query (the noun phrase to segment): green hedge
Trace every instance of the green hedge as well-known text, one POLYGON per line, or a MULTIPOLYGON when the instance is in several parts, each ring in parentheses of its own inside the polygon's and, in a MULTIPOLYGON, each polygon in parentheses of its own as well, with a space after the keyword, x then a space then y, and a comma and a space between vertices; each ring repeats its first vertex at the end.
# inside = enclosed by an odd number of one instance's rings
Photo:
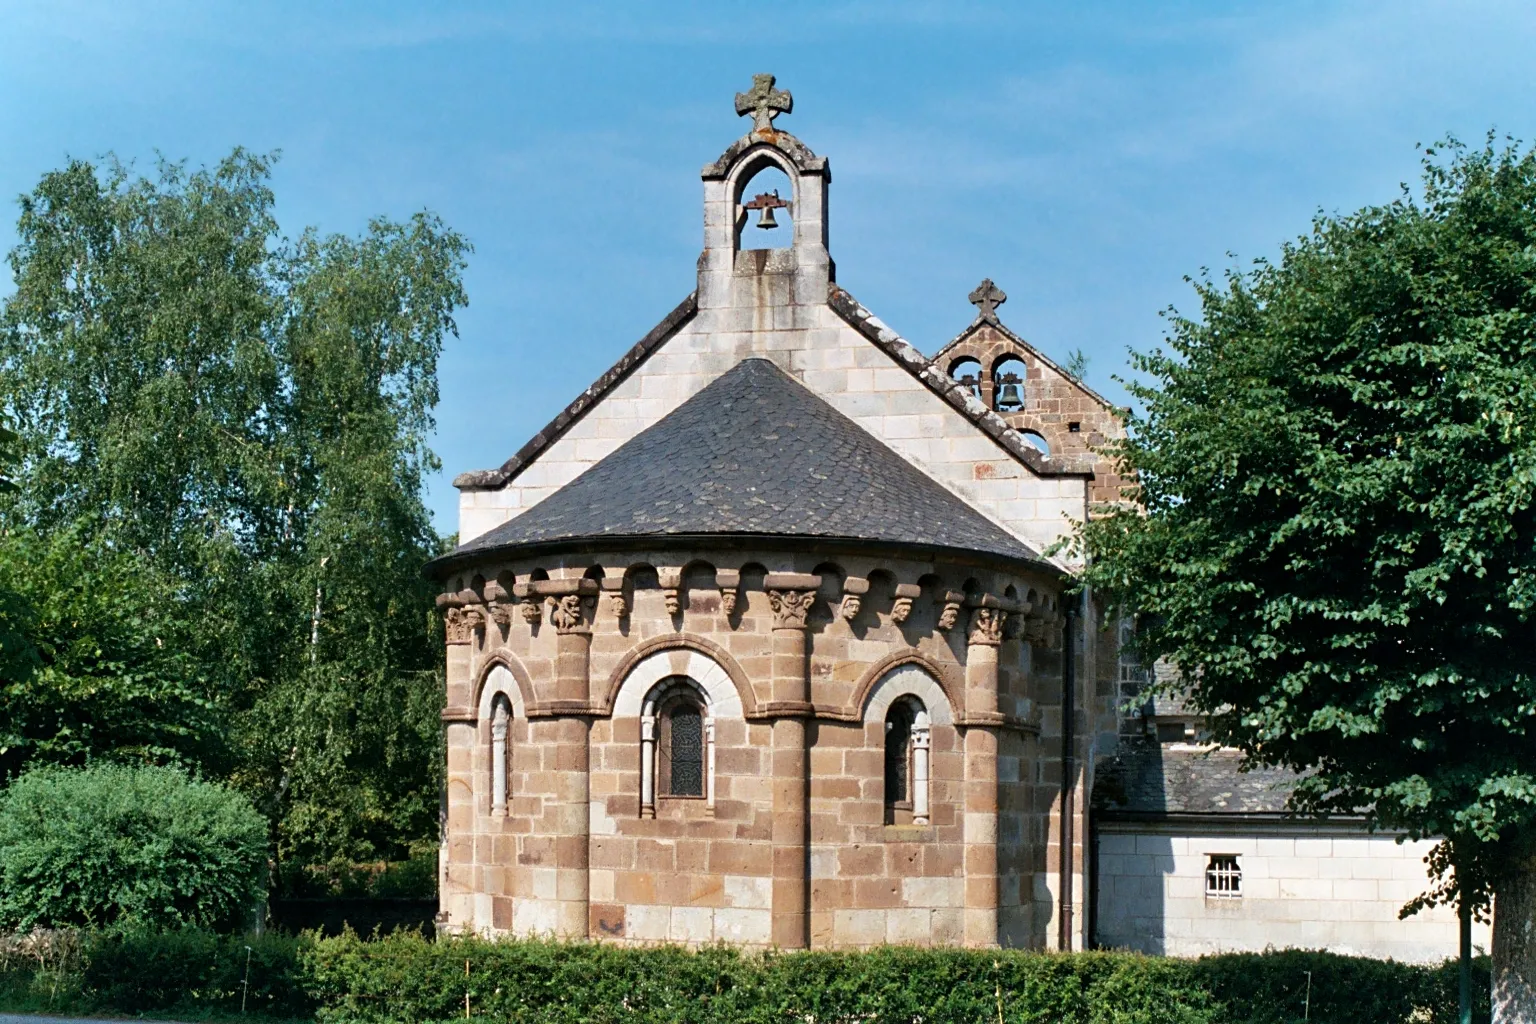
MULTIPOLYGON (((190 930, 63 936, 52 958, 32 952, 8 957, 0 940, 0 1009, 112 1012, 198 1019, 239 1014, 247 944, 252 947, 248 1015, 317 1019, 322 1024, 417 1024, 464 1020, 466 993, 472 1018, 533 1024, 604 1024, 613 1020, 659 1024, 790 1024, 794 1022, 881 1024, 1287 1024, 1307 1018, 1319 1024, 1452 1024, 1456 1019, 1456 964, 1430 967, 1304 951, 1222 955, 1187 961, 1119 953, 1054 954, 889 947, 865 953, 745 953, 721 946, 692 952, 674 947, 635 948, 601 944, 448 939, 435 943, 405 932, 380 939, 239 938, 190 930)), ((1487 961, 1482 960, 1475 981, 1479 993, 1488 992, 1487 961)), ((1476 1020, 1487 1021, 1486 996, 1476 1020)))

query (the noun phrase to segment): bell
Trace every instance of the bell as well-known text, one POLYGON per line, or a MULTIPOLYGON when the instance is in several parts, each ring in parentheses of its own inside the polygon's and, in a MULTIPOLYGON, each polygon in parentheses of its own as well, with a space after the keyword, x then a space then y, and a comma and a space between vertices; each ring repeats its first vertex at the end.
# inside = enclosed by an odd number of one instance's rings
POLYGON ((756 226, 760 229, 769 230, 778 227, 774 214, 774 207, 766 205, 760 209, 758 222, 756 226))
POLYGON ((999 408, 1021 408, 1024 403, 1021 386, 1015 381, 1005 381, 1001 387, 997 403, 999 408))
POLYGON ((975 397, 981 398, 981 390, 979 378, 973 374, 962 374, 958 381, 961 386, 972 392, 975 397))

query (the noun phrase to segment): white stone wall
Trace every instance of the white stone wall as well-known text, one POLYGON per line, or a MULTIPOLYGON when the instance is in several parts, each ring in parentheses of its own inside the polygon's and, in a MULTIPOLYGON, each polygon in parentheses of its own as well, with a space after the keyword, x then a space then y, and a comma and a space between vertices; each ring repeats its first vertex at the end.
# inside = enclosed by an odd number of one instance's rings
MULTIPOLYGON (((1398 843, 1391 837, 1302 825, 1289 828, 1229 826, 1202 831, 1141 824, 1100 823, 1098 840, 1097 939, 1100 946, 1179 956, 1273 948, 1304 948, 1421 962, 1442 960, 1457 955, 1458 933, 1455 911, 1441 907, 1399 921, 1399 908, 1429 886, 1425 858, 1432 841, 1398 843), (1205 872, 1210 854, 1236 854, 1242 871, 1241 898, 1206 897, 1205 872)), ((1487 925, 1474 925, 1474 945, 1486 950, 1491 942, 1487 925)))
MULTIPOLYGON (((664 417, 742 359, 753 356, 770 359, 833 406, 1011 532, 1041 550, 1086 513, 1085 482, 1079 478, 1039 478, 883 352, 825 306, 794 307, 798 320, 816 323, 813 328, 758 331, 727 329, 751 324, 755 310, 703 310, 501 490, 462 492, 459 541, 465 542, 528 509, 640 432, 664 417), (739 314, 748 324, 729 323, 739 314)), ((509 451, 522 439, 508 438, 509 451)))

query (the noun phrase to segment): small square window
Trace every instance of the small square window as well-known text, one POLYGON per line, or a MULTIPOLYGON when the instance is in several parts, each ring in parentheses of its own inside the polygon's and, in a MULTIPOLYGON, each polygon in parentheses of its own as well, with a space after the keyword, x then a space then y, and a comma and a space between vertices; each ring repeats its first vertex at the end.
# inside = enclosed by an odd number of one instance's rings
POLYGON ((1239 898, 1241 894, 1241 870, 1238 855, 1210 854, 1205 875, 1205 893, 1208 898, 1239 898))
POLYGON ((1068 431, 1071 433, 1079 433, 1081 430, 1081 423, 1077 421, 1072 421, 1068 423, 1068 431))

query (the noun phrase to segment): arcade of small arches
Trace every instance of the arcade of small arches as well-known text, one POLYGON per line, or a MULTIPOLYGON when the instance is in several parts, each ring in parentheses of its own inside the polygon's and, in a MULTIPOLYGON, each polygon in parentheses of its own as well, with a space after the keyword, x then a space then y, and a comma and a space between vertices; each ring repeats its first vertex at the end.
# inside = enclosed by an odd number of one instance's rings
POLYGON ((634 609, 636 592, 659 591, 667 614, 679 628, 699 597, 713 598, 730 629, 741 626, 746 591, 766 592, 775 628, 813 628, 839 618, 856 627, 886 621, 905 628, 920 610, 930 610, 933 627, 945 635, 967 620, 969 629, 1055 649, 1062 618, 1059 596, 1050 590, 1006 582, 999 593, 990 592, 972 575, 956 581, 928 571, 907 582, 886 569, 876 569, 863 576, 848 574, 836 563, 822 563, 811 573, 771 573, 760 563, 746 563, 738 569, 718 569, 710 562, 694 561, 680 567, 657 566, 645 561, 618 568, 593 565, 574 577, 567 568, 552 572, 542 567, 456 577, 436 601, 445 618, 447 643, 488 647, 487 630, 493 624, 505 629, 516 614, 533 629, 546 622, 560 633, 589 630, 598 618, 608 618, 622 630, 634 609))

